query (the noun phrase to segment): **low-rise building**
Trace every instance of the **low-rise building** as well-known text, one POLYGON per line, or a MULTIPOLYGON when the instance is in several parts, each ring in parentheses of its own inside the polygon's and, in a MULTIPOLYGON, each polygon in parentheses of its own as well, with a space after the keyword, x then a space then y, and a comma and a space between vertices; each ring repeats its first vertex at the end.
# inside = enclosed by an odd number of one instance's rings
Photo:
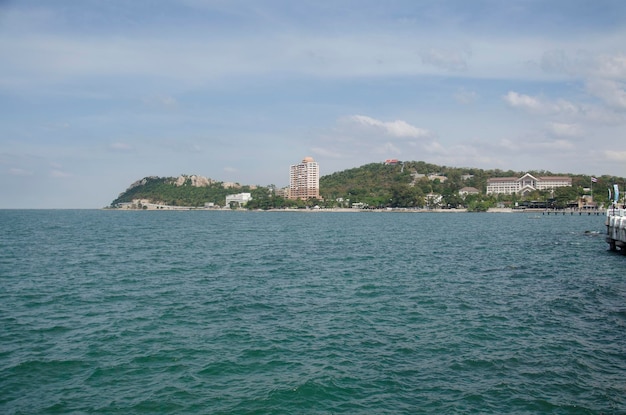
POLYGON ((288 198, 289 196, 289 187, 286 187, 282 188, 276 188, 274 192, 275 196, 277 197, 288 198))
POLYGON ((443 183, 447 181, 447 177, 437 173, 433 173, 428 175, 429 180, 433 181, 437 179, 442 183, 443 183))
POLYGON ((236 194, 228 195, 226 197, 226 206, 231 206, 232 203, 237 203, 238 207, 245 206, 251 199, 252 201, 251 193, 238 193, 240 194, 236 194))
POLYGON ((425 199, 426 205, 429 208, 439 208, 441 205, 443 198, 444 197, 440 194, 435 193, 431 192, 431 193, 427 194, 425 199))
POLYGON ((458 192, 460 196, 475 195, 480 193, 481 192, 477 189, 473 187, 463 187, 458 192))
POLYGON ((549 176, 535 177, 527 173, 519 178, 513 177, 493 178, 487 179, 487 194, 519 194, 523 196, 538 190, 551 190, 555 188, 569 186, 573 185, 571 177, 563 176, 549 176))

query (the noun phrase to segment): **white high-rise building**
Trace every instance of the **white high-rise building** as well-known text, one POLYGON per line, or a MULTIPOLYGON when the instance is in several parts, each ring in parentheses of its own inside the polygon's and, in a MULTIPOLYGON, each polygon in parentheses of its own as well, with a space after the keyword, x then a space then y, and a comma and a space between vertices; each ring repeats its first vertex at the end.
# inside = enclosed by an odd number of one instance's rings
POLYGON ((290 176, 289 199, 302 199, 304 200, 312 198, 319 199, 319 164, 311 157, 305 157, 300 164, 290 165, 290 176))

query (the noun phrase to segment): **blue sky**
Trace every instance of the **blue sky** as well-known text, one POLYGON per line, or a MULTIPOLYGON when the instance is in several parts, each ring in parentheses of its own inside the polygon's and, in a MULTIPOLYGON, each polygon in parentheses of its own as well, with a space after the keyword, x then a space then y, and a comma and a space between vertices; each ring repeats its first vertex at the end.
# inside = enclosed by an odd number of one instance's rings
POLYGON ((626 176, 626 1, 563 0, 387 1, 169 0, 0 1, 0 208, 97 208, 105 206, 135 180, 151 175, 199 174, 218 180, 263 185, 287 186, 289 166, 310 155, 319 162, 322 175, 390 158, 422 161, 449 166, 626 176))

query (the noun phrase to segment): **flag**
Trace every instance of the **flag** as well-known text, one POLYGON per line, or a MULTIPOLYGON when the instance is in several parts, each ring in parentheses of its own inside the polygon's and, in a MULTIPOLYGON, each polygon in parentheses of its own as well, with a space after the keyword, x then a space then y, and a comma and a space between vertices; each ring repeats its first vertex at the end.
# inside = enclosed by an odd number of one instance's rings
POLYGON ((597 183, 598 179, 595 177, 591 177, 591 182, 596 183, 597 183))
POLYGON ((618 184, 614 184, 614 201, 617 203, 619 200, 619 191, 618 184))

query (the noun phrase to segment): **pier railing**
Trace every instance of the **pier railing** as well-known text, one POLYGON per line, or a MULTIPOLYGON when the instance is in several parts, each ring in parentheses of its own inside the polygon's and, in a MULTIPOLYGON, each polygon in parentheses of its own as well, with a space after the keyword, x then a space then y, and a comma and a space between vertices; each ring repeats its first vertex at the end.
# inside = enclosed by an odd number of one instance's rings
POLYGON ((607 208, 607 217, 610 216, 626 217, 626 209, 609 208, 608 210, 607 208))
POLYGON ((619 250, 624 255, 626 255, 626 209, 615 209, 611 208, 607 210, 606 224, 607 228, 607 233, 606 242, 609 243, 610 250, 615 251, 619 250))

